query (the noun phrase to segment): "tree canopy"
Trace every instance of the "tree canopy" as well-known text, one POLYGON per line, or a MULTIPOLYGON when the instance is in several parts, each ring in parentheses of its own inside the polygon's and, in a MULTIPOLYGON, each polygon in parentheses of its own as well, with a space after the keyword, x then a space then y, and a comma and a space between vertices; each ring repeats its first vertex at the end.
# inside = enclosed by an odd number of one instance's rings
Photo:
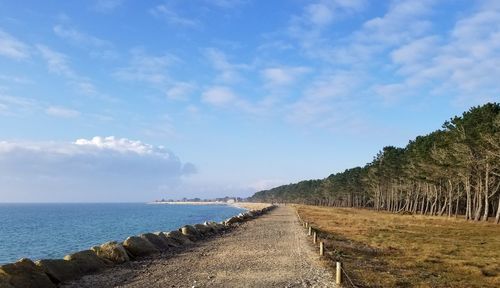
POLYGON ((285 185, 255 193, 250 199, 254 201, 304 203, 309 204, 348 207, 362 207, 399 213, 411 213, 429 215, 463 216, 468 220, 486 220, 490 217, 495 217, 496 223, 500 223, 500 103, 488 103, 481 106, 473 107, 459 116, 454 117, 444 123, 441 128, 427 135, 419 136, 412 140, 403 148, 391 146, 383 147, 371 162, 362 167, 351 168, 339 173, 332 174, 325 179, 304 181, 294 184, 285 185))

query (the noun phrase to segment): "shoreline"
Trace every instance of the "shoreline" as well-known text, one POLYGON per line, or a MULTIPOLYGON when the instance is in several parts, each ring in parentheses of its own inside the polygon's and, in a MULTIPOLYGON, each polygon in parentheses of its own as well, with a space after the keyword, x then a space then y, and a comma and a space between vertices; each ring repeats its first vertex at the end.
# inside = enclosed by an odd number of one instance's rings
POLYGON ((156 202, 148 202, 145 204, 158 205, 229 205, 233 203, 222 202, 212 201, 208 202, 203 202, 185 201, 160 201, 156 202))
POLYGON ((161 202, 149 202, 145 204, 158 205, 197 205, 201 206, 206 205, 224 205, 231 206, 247 210, 260 210, 271 205, 272 204, 264 203, 242 202, 237 202, 231 203, 214 201, 206 202, 181 201, 178 202, 174 201, 165 201, 161 202))
MULTIPOLYGON (((218 236, 223 235, 239 224, 258 217, 275 208, 273 205, 260 203, 245 203, 241 205, 233 205, 237 203, 216 203, 222 205, 229 205, 248 210, 220 222, 207 221, 203 223, 188 225, 169 231, 151 232, 130 236, 123 241, 112 241, 99 245, 94 246, 89 249, 76 252, 67 255, 62 259, 42 259, 33 261, 28 258, 23 258, 15 262, 0 265, 0 287, 20 288, 25 287, 57 287, 61 284, 76 280, 87 275, 93 275, 116 266, 125 267, 130 264, 119 266, 123 264, 141 260, 155 255, 167 253, 177 253, 199 241, 218 236), (262 209, 249 209, 258 206, 265 207, 262 209)), ((197 204, 206 204, 206 202, 197 204)))
POLYGON ((296 213, 291 207, 278 206, 274 212, 258 217, 253 217, 245 221, 238 217, 233 217, 239 221, 232 224, 236 229, 229 229, 219 237, 209 237, 204 241, 200 241, 193 245, 185 246, 181 253, 167 252, 149 258, 145 258, 122 265, 63 284, 60 288, 96 288, 119 287, 129 288, 148 287, 307 287, 337 287, 333 282, 333 276, 327 267, 323 267, 316 252, 310 245, 311 241, 304 232, 303 226, 298 225, 296 213))

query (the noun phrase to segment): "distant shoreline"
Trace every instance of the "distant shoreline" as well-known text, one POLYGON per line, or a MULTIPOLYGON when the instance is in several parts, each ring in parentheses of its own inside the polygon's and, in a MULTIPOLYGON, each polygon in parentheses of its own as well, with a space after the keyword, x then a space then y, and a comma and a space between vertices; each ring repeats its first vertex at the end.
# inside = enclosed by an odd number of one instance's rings
POLYGON ((205 202, 184 201, 159 201, 157 202, 150 202, 146 204, 150 204, 167 205, 212 205, 231 205, 236 203, 231 203, 215 201, 205 202))
POLYGON ((255 209, 260 210, 270 205, 266 203, 241 202, 237 202, 231 203, 219 201, 196 202, 192 201, 178 201, 180 202, 172 201, 164 201, 160 202, 150 202, 146 204, 168 205, 220 205, 224 205, 231 206, 247 210, 253 210, 255 209))

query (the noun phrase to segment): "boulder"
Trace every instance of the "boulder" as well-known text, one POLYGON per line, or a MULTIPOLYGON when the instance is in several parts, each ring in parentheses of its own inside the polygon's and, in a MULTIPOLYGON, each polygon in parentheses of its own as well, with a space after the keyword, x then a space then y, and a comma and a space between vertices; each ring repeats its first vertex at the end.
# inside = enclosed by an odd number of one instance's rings
POLYGON ((153 234, 155 234, 161 238, 169 247, 176 247, 174 248, 180 247, 183 245, 177 241, 173 238, 168 236, 166 233, 162 232, 156 232, 153 234))
POLYGON ((184 245, 188 245, 193 243, 190 239, 179 231, 174 230, 176 231, 171 231, 166 233, 166 237, 171 238, 178 242, 179 244, 184 245))
POLYGON ((180 229, 183 235, 187 236, 190 240, 194 241, 198 240, 202 238, 200 232, 197 231, 194 227, 190 225, 186 225, 181 228, 180 229))
POLYGON ((79 268, 74 261, 69 261, 61 259, 44 259, 34 262, 38 267, 47 274, 52 281, 57 284, 68 281, 76 279, 82 276, 79 268))
POLYGON ((246 221, 252 218, 251 217, 248 213, 244 212, 246 213, 241 213, 238 215, 238 219, 239 218, 243 220, 246 221))
POLYGON ((50 279, 48 275, 43 272, 35 263, 28 259, 24 258, 14 263, 7 264, 0 266, 0 281, 1 287, 26 288, 55 288, 56 286, 50 279))
POLYGON ((222 229, 223 228, 220 228, 224 226, 217 226, 219 225, 215 222, 206 222, 203 224, 209 228, 211 233, 218 233, 222 231, 222 229))
POLYGON ((226 228, 226 226, 222 223, 212 222, 208 222, 207 225, 211 226, 213 230, 217 233, 220 233, 224 231, 226 228))
POLYGON ((64 260, 72 262, 78 267, 81 273, 86 274, 90 273, 97 272, 104 269, 110 262, 102 259, 98 257, 94 251, 90 250, 85 250, 64 256, 64 260))
POLYGON ((160 251, 167 251, 169 248, 169 246, 167 242, 157 235, 152 233, 147 233, 145 234, 141 234, 140 237, 144 239, 149 241, 152 244, 160 251))
POLYGON ((225 221, 225 225, 228 226, 232 225, 236 223, 242 222, 242 219, 239 218, 235 216, 230 218, 225 221))
POLYGON ((212 233, 212 229, 209 227, 203 224, 196 224, 195 223, 194 228, 204 236, 207 236, 211 234, 212 233))
POLYGON ((152 243, 145 239, 137 236, 131 236, 126 239, 123 243, 124 248, 134 256, 132 257, 139 257, 151 255, 159 252, 158 250, 152 243))
POLYGON ((109 261, 115 264, 119 264, 130 261, 130 258, 126 250, 123 245, 114 241, 110 241, 112 242, 107 242, 99 246, 95 246, 90 249, 95 252, 98 257, 106 261, 109 261))
POLYGON ((0 274, 0 287, 5 288, 16 288, 9 283, 9 278, 8 276, 4 274, 0 274))

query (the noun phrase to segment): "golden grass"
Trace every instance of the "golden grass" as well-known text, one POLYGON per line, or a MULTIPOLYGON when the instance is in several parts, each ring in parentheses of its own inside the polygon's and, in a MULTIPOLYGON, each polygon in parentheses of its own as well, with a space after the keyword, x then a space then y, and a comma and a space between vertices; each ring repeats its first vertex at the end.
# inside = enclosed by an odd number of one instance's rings
POLYGON ((358 209, 321 207, 297 205, 296 208, 302 219, 319 228, 321 237, 325 238, 328 259, 332 261, 342 261, 347 271, 358 287, 500 287, 500 225, 488 223, 472 223, 459 219, 449 219, 445 217, 433 217, 409 215, 402 215, 358 209))

